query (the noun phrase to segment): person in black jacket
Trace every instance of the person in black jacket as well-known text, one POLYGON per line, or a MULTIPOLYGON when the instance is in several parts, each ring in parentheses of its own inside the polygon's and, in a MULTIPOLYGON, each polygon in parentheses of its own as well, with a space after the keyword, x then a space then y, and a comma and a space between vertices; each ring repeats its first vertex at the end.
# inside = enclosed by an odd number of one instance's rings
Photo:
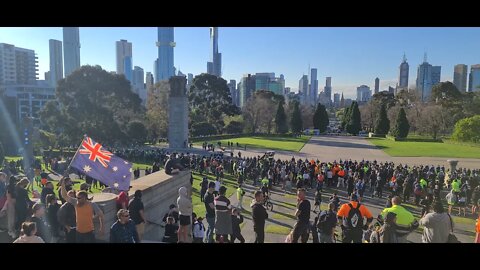
POLYGON ((265 220, 268 219, 268 214, 266 210, 263 206, 263 202, 264 198, 262 191, 261 192, 260 190, 255 192, 255 199, 252 203, 252 217, 255 235, 255 243, 264 243, 264 234, 265 220))
POLYGON ((46 197, 46 218, 47 222, 50 227, 50 232, 53 237, 57 238, 59 235, 59 223, 57 217, 58 211, 60 207, 55 196, 55 194, 48 194, 46 197))
MULTIPOLYGON (((66 237, 66 243, 76 243, 76 211, 74 205, 66 201, 60 208, 57 213, 57 218, 60 225, 64 229, 66 237)), ((75 190, 71 190, 67 193, 69 197, 75 198, 75 190)))
POLYGON ((240 212, 238 208, 234 208, 233 210, 232 208, 232 228, 233 234, 230 235, 231 240, 229 241, 232 243, 234 243, 235 239, 239 239, 241 243, 245 243, 245 240, 241 233, 241 231, 240 224, 243 223, 244 219, 240 212))
POLYGON ((317 224, 319 242, 322 243, 332 243, 333 241, 333 236, 337 222, 337 216, 335 210, 335 204, 333 203, 329 203, 328 208, 329 206, 329 210, 320 212, 317 218, 318 219, 317 224))

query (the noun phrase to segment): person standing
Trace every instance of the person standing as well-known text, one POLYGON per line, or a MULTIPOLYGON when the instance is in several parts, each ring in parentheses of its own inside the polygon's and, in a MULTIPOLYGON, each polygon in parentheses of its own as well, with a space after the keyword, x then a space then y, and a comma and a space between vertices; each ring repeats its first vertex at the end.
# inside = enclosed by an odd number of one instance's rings
POLYGON ((111 226, 110 233, 110 243, 140 243, 139 237, 134 223, 130 218, 129 211, 125 209, 120 209, 117 213, 117 221, 111 226))
MULTIPOLYGON (((395 196, 391 199, 392 205, 390 208, 385 208, 381 214, 385 219, 387 214, 388 213, 392 212, 396 214, 395 218, 396 222, 395 221, 395 226, 391 226, 396 228, 398 232, 398 238, 397 236, 398 243, 407 243, 407 237, 410 232, 418 227, 418 222, 415 218, 412 213, 405 209, 401 204, 401 199, 399 196, 395 196)), ((390 218, 393 219, 393 217, 390 218)))
POLYGON ((42 238, 38 237, 36 234, 37 231, 35 222, 23 222, 21 228, 22 226, 21 232, 23 234, 12 243, 45 243, 42 238))
POLYGON ((215 183, 211 181, 208 185, 208 189, 206 195, 205 193, 204 202, 206 210, 206 217, 208 225, 209 226, 206 233, 206 239, 205 241, 209 243, 213 243, 214 241, 213 235, 215 227, 215 213, 214 196, 213 194, 215 190, 215 183))
POLYGON ((67 201, 74 205, 75 209, 77 229, 76 230, 76 243, 95 243, 94 226, 93 220, 95 216, 99 216, 99 221, 100 227, 98 231, 100 235, 103 235, 104 230, 103 225, 104 216, 103 213, 100 209, 96 204, 89 201, 87 192, 83 191, 79 191, 76 198, 69 197, 66 190, 65 185, 65 181, 61 181, 61 193, 63 198, 67 201))
POLYGON ((447 243, 448 239, 448 236, 453 229, 453 222, 449 214, 445 212, 444 208, 441 202, 438 201, 434 203, 433 207, 434 213, 428 213, 420 219, 419 224, 425 227, 422 236, 422 243, 447 243))
POLYGON ((48 224, 47 223, 45 219, 45 205, 41 203, 35 203, 32 208, 33 213, 31 217, 30 217, 28 221, 33 222, 36 224, 37 228, 36 234, 35 235, 43 239, 45 243, 50 243, 51 241, 51 235, 48 224))
POLYGON ((187 191, 186 187, 183 186, 178 189, 179 196, 177 200, 178 210, 179 208, 179 213, 180 227, 178 231, 178 242, 181 243, 187 243, 188 227, 191 223, 192 210, 193 210, 192 202, 187 196, 187 191))
POLYGON ((231 243, 234 243, 235 239, 239 239, 241 243, 245 243, 245 240, 241 233, 241 231, 240 224, 243 223, 244 219, 240 212, 238 208, 234 208, 236 209, 232 209, 232 232, 233 232, 230 236, 231 239, 230 240, 231 243))
POLYGON ((143 239, 143 237, 145 229, 146 219, 144 211, 144 205, 141 198, 142 198, 142 191, 140 190, 136 190, 134 194, 134 198, 129 202, 128 211, 129 209, 130 216, 134 223, 135 224, 139 239, 140 243, 143 239))
POLYGON ((263 206, 263 201, 264 199, 263 192, 259 190, 255 192, 255 198, 252 203, 251 208, 252 206, 252 214, 253 226, 255 234, 255 243, 264 243, 264 234, 265 220, 268 219, 268 214, 266 210, 263 206))
MULTIPOLYGON (((65 202, 60 208, 57 213, 57 218, 59 223, 63 228, 65 232, 66 240, 65 238, 66 243, 75 243, 76 235, 76 216, 75 207, 70 202, 65 202)), ((75 198, 75 190, 71 190, 67 193, 69 197, 75 198)))
POLYGON ((245 194, 245 190, 243 189, 241 184, 240 183, 237 189, 237 201, 238 199, 237 208, 239 209, 243 209, 242 203, 243 201, 243 197, 245 194))
POLYGON ((24 178, 18 182, 15 189, 16 193, 15 213, 16 215, 16 229, 20 229, 22 224, 27 218, 28 212, 33 203, 28 196, 28 192, 26 189, 30 181, 26 178, 24 178))
POLYGON ((331 202, 331 203, 328 204, 329 210, 325 210, 320 212, 318 217, 317 226, 319 237, 318 236, 320 244, 321 243, 333 243, 333 236, 335 232, 335 228, 337 223, 337 218, 335 210, 335 204, 331 202))
POLYGON ((306 243, 308 240, 310 224, 310 215, 311 205, 309 200, 305 198, 305 189, 301 188, 297 190, 297 209, 294 215, 297 217, 297 221, 294 226, 292 234, 292 243, 296 243, 301 236, 302 243, 306 243))
POLYGON ((363 229, 366 229, 373 220, 373 216, 366 206, 365 206, 358 201, 357 195, 353 194, 350 197, 350 202, 343 204, 337 214, 339 220, 342 220, 342 232, 343 237, 342 242, 345 243, 362 243, 363 229), (364 226, 364 218, 368 219, 367 220, 364 226))
POLYGON ((232 229, 232 220, 231 209, 232 207, 229 199, 225 197, 225 194, 227 189, 225 186, 221 186, 219 190, 219 196, 215 198, 214 202, 215 206, 215 230, 216 238, 217 242, 228 242, 229 235, 233 234, 232 229))

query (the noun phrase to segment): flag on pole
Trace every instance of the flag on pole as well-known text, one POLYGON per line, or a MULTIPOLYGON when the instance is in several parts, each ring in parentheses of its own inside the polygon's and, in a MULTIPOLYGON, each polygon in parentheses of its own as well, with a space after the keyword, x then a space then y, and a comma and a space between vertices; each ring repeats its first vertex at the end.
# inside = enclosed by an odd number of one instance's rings
POLYGON ((114 155, 108 151, 100 144, 95 142, 89 137, 85 137, 77 151, 70 165, 72 167, 89 176, 98 180, 107 186, 117 188, 120 190, 128 190, 130 186, 131 175, 132 171, 132 164, 114 155))

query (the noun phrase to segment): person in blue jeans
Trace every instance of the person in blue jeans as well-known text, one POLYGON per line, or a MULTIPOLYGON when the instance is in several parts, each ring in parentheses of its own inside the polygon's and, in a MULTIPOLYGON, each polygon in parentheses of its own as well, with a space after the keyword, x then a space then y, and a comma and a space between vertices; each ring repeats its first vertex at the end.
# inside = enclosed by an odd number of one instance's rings
POLYGON ((208 225, 208 229, 207 229, 205 242, 212 243, 214 243, 214 237, 213 237, 215 226, 215 212, 214 199, 215 183, 213 182, 209 182, 208 187, 207 193, 205 194, 204 201, 205 206, 206 210, 206 218, 208 225))

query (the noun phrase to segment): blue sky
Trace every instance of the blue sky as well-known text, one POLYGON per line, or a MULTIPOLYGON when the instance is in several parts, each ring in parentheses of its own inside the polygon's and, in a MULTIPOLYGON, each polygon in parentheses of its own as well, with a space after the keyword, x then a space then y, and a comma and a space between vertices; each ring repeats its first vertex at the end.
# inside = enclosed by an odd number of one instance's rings
MULTIPOLYGON (((397 83, 399 66, 405 51, 410 67, 409 85, 415 84, 417 66, 423 61, 424 51, 428 54, 429 64, 442 66, 441 81, 452 80, 454 65, 460 63, 469 65, 480 64, 480 28, 466 27, 467 28, 445 27, 430 28, 422 27, 284 27, 220 27, 219 32, 219 50, 222 54, 223 78, 227 80, 234 79, 238 81, 245 73, 275 72, 277 76, 284 73, 287 86, 297 91, 299 78, 304 74, 308 74, 308 66, 317 67, 320 91, 325 84, 325 77, 331 76, 333 92, 343 92, 348 97, 355 98, 357 85, 365 84, 373 88, 375 78, 379 77, 382 90, 397 83)), ((142 67, 147 72, 153 72, 153 63, 157 56, 156 42, 157 32, 155 27, 80 27, 81 51, 81 64, 99 65, 109 71, 116 71, 115 41, 126 39, 133 44, 133 65, 142 67)), ((196 75, 206 71, 206 64, 210 56, 209 43, 209 31, 207 27, 177 27, 175 31, 175 66, 184 73, 192 73, 196 75)), ((49 70, 49 56, 48 39, 63 40, 61 27, 40 28, 16 28, 0 27, 0 43, 6 43, 36 51, 39 63, 39 78, 44 79, 44 72, 49 70)))

